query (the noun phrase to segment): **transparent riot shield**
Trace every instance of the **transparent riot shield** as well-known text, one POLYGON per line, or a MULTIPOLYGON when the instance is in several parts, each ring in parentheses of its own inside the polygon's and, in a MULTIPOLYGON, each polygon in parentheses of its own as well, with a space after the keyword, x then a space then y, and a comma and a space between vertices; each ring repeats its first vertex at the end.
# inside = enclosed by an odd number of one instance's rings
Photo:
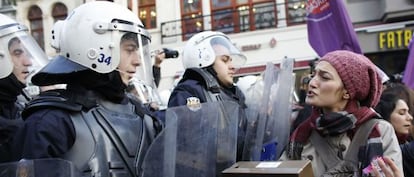
POLYGON ((81 177, 80 173, 78 172, 70 161, 59 159, 37 159, 33 160, 21 160, 17 162, 13 162, 0 164, 0 176, 3 177, 81 177))
POLYGON ((291 124, 293 102, 293 98, 294 84, 295 79, 293 73, 294 59, 290 58, 286 58, 282 60, 281 69, 278 75, 276 83, 272 85, 271 90, 271 94, 269 102, 270 106, 268 120, 266 124, 266 131, 269 133, 265 135, 264 143, 266 144, 270 142, 277 142, 276 160, 279 158, 288 142, 291 124))
POLYGON ((245 94, 246 98, 253 98, 248 102, 246 102, 247 106, 246 112, 248 123, 243 151, 243 160, 256 161, 260 160, 261 153, 262 151, 264 138, 266 131, 266 123, 268 115, 269 109, 270 111, 269 104, 270 97, 265 95, 271 95, 270 91, 272 85, 276 84, 279 69, 275 67, 273 63, 268 63, 265 70, 261 76, 261 80, 259 80, 251 87, 248 90, 245 94))
POLYGON ((263 160, 261 156, 265 147, 273 148, 274 153, 270 153, 269 155, 274 156, 266 158, 273 160, 278 159, 288 139, 290 128, 291 101, 292 97, 294 80, 293 75, 293 59, 285 58, 282 62, 282 66, 280 70, 271 63, 268 63, 260 81, 252 86, 252 91, 247 93, 246 97, 254 98, 247 105, 246 115, 248 116, 248 125, 246 131, 246 135, 243 153, 243 159, 255 161, 263 160))
POLYGON ((239 104, 232 102, 212 102, 210 103, 204 103, 197 105, 175 107, 166 109, 166 124, 165 128, 155 140, 152 144, 144 160, 142 169, 144 177, 212 177, 220 175, 223 170, 234 164, 236 160, 238 116, 239 112, 239 104))

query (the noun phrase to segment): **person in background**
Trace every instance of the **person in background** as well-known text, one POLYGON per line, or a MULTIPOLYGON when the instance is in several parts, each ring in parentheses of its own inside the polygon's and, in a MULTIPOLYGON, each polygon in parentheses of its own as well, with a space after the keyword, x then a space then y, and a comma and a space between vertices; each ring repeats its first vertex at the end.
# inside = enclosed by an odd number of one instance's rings
MULTIPOLYGON (((413 117, 410 113, 410 109, 406 101, 409 98, 403 98, 399 96, 400 95, 395 93, 392 89, 396 89, 390 87, 385 90, 381 96, 380 101, 375 108, 376 112, 380 114, 383 119, 391 123, 393 126, 399 142, 401 144, 407 143, 407 138, 410 134, 412 123, 413 117)), ((400 90, 400 94, 403 90, 400 90)), ((400 87, 403 88, 405 87, 400 87)))
POLYGON ((403 159, 403 170, 405 177, 414 176, 414 169, 412 164, 414 163, 414 141, 409 141, 411 142, 405 143, 400 145, 402 153, 403 159))
POLYGON ((386 83, 386 89, 384 89, 385 92, 390 93, 396 95, 400 98, 404 100, 407 104, 409 108, 409 113, 412 115, 414 115, 414 91, 401 82, 392 82, 390 81, 386 83))
POLYGON ((153 73, 155 85, 158 87, 161 79, 161 63, 165 60, 163 59, 177 58, 179 55, 178 51, 166 48, 161 49, 163 50, 156 50, 155 53, 154 59, 155 59, 153 67, 153 73))
POLYGON ((11 153, 11 146, 14 134, 23 123, 21 116, 21 112, 25 106, 18 102, 18 96, 22 94, 22 90, 26 87, 28 80, 35 71, 33 69, 37 62, 47 59, 45 54, 34 40, 28 33, 28 28, 5 15, 0 14, 0 162, 8 162, 12 160, 11 153))
POLYGON ((384 119, 390 122, 393 126, 396 134, 399 141, 402 153, 403 161, 403 169, 405 176, 414 176, 414 168, 411 166, 414 162, 414 143, 411 138, 412 138, 413 120, 413 91, 402 83, 400 82, 389 82, 387 87, 382 94, 381 99, 379 103, 375 109, 384 119))
POLYGON ((308 118, 312 111, 312 106, 308 104, 306 104, 305 100, 309 85, 309 83, 311 79, 311 75, 305 75, 301 80, 301 84, 299 96, 299 103, 300 109, 298 110, 298 114, 292 123, 291 132, 291 133, 304 121, 308 118))
POLYGON ((17 134, 13 148, 17 159, 46 159, 53 158, 62 159, 72 162, 83 176, 116 176, 133 177, 140 176, 143 172, 141 166, 148 148, 162 128, 160 122, 149 114, 135 98, 129 97, 124 93, 128 83, 136 73, 140 73, 140 79, 152 82, 151 61, 148 49, 150 41, 150 36, 137 16, 126 8, 114 3, 103 1, 93 1, 81 5, 73 10, 67 19, 55 23, 52 32, 52 46, 59 49, 60 53, 56 56, 40 71, 32 77, 33 84, 41 86, 59 84, 67 84, 66 89, 62 90, 51 90, 43 92, 35 99, 31 101, 23 111, 22 116, 25 120, 24 126, 17 134))
POLYGON ((306 103, 312 105, 313 109, 310 117, 300 125, 291 135, 290 142, 285 155, 281 159, 299 160, 304 159, 308 159, 312 160, 312 166, 315 176, 328 175, 363 175, 362 170, 370 164, 372 159, 378 156, 382 156, 390 158, 394 160, 398 168, 402 171, 402 160, 401 151, 391 123, 376 118, 379 116, 373 109, 378 102, 382 91, 382 84, 374 65, 369 59, 362 55, 347 51, 339 50, 330 52, 323 56, 316 66, 315 71, 309 84, 309 89, 306 99, 306 103))
POLYGON ((161 64, 164 60, 166 57, 166 55, 164 51, 156 51, 156 53, 154 57, 153 74, 155 84, 158 88, 161 78, 161 64))

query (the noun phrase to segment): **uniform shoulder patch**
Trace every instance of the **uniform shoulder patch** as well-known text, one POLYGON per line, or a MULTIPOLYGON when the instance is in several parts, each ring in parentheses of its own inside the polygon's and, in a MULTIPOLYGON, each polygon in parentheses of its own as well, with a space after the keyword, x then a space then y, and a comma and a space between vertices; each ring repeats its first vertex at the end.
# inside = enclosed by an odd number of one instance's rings
POLYGON ((187 100, 187 104, 186 104, 189 109, 193 111, 196 111, 200 109, 201 107, 200 99, 197 97, 188 97, 187 100))

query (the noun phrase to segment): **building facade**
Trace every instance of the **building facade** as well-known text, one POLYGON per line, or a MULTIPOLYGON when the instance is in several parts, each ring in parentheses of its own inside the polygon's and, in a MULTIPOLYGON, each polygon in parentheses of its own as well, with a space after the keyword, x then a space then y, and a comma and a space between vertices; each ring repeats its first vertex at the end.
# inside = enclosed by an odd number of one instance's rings
MULTIPOLYGON (((229 35, 234 43, 244 52, 248 59, 246 65, 238 71, 238 75, 257 74, 264 70, 264 66, 269 62, 277 64, 285 57, 294 58, 298 76, 305 74, 309 62, 318 57, 308 43, 307 39, 306 16, 306 0, 113 0, 113 2, 127 7, 139 16, 152 35, 151 47, 155 50, 165 48, 177 50, 181 53, 186 40, 199 31, 210 30, 221 31, 229 35)), ((403 71, 408 54, 407 45, 413 34, 414 14, 414 0, 344 0, 351 19, 354 25, 363 51, 368 57, 389 75, 403 71)), ((92 0, 3 0, 0 10, 2 13, 6 12, 21 22, 25 23, 31 30, 32 34, 49 56, 56 55, 55 51, 50 46, 50 31, 55 21, 66 17, 67 13, 81 4, 92 0)), ((183 71, 180 56, 176 59, 167 59, 162 64, 162 79, 160 85, 160 90, 171 88, 175 78, 183 71)))

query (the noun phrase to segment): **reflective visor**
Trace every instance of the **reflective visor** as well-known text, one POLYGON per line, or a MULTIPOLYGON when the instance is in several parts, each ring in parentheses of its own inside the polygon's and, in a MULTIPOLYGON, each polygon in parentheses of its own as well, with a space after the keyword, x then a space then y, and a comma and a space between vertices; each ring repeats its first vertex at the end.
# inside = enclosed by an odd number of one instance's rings
POLYGON ((25 84, 27 83, 33 74, 40 70, 48 61, 47 57, 43 51, 32 37, 28 35, 24 26, 19 25, 15 25, 8 28, 1 29, 0 34, 0 65, 2 68, 0 71, 0 78, 6 77, 12 73, 17 77, 19 81, 25 84))
POLYGON ((219 35, 212 36, 214 37, 209 38, 209 43, 214 52, 216 57, 219 56, 224 56, 222 55, 228 56, 232 59, 232 63, 235 68, 239 68, 244 65, 246 61, 246 57, 229 41, 227 37, 219 35))

